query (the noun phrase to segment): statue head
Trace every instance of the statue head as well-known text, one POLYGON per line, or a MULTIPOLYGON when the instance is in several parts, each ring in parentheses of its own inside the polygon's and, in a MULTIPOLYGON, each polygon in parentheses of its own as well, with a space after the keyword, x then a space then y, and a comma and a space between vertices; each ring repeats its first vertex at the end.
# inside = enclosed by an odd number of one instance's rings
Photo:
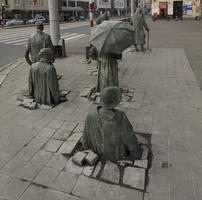
POLYGON ((55 61, 55 57, 53 51, 49 48, 44 48, 42 49, 41 49, 38 55, 39 57, 40 62, 44 62, 53 63, 55 61))
POLYGON ((118 87, 114 86, 108 86, 110 87, 106 87, 102 90, 101 94, 101 98, 102 106, 107 109, 112 109, 114 108, 120 103, 121 99, 121 94, 122 96, 120 89, 118 87))
POLYGON ((42 21, 38 21, 34 24, 36 25, 36 29, 42 31, 43 31, 44 27, 44 25, 42 21))

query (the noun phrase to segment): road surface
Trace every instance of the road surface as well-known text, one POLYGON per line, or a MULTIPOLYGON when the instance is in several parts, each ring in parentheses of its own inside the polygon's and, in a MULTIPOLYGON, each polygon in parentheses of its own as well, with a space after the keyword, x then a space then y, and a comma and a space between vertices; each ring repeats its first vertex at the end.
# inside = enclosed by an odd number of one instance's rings
MULTIPOLYGON (((0 31, 0 68, 1 68, 16 59, 20 57, 23 57, 25 52, 28 39, 29 38, 31 34, 35 32, 35 27, 22 27, 24 28, 2 29, 0 31)), ((76 23, 71 23, 61 24, 60 26, 61 34, 61 38, 65 39, 67 55, 72 53, 77 54, 84 54, 85 52, 85 46, 87 45, 89 37, 90 30, 88 22, 74 22, 76 23)), ((44 31, 48 33, 49 33, 49 25, 46 25, 44 31)))

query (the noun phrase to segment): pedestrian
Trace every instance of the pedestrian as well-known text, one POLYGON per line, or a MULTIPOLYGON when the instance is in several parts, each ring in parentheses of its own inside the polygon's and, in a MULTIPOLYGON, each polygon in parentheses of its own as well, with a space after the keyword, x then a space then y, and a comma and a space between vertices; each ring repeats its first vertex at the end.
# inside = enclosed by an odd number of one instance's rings
POLYGON ((53 45, 50 36, 46 33, 43 32, 44 28, 44 26, 43 22, 39 21, 40 22, 36 22, 36 33, 32 34, 28 41, 28 47, 25 54, 25 58, 28 64, 31 65, 34 63, 38 62, 39 60, 38 56, 41 49, 45 48, 49 48, 53 50, 53 45), (30 61, 29 54, 31 54, 31 59, 30 61))
POLYGON ((178 10, 176 8, 175 13, 175 18, 177 22, 178 20, 178 10))

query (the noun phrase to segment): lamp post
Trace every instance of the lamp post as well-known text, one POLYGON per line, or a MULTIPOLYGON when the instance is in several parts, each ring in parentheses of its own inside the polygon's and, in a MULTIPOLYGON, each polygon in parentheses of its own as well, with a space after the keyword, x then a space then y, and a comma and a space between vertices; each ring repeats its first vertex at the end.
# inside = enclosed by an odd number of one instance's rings
POLYGON ((58 0, 48 0, 49 6, 49 11, 50 29, 50 33, 52 42, 55 49, 55 54, 56 52, 57 57, 64 57, 65 55, 65 43, 64 39, 60 39, 60 34, 59 21, 58 4, 58 0))

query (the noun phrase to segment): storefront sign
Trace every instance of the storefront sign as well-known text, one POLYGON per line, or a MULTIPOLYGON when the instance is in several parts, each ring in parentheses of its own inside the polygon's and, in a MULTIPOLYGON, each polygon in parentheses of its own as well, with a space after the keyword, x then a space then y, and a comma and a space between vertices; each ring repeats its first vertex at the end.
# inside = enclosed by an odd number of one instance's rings
POLYGON ((97 0, 97 6, 98 10, 100 8, 111 8, 111 0, 97 0))

